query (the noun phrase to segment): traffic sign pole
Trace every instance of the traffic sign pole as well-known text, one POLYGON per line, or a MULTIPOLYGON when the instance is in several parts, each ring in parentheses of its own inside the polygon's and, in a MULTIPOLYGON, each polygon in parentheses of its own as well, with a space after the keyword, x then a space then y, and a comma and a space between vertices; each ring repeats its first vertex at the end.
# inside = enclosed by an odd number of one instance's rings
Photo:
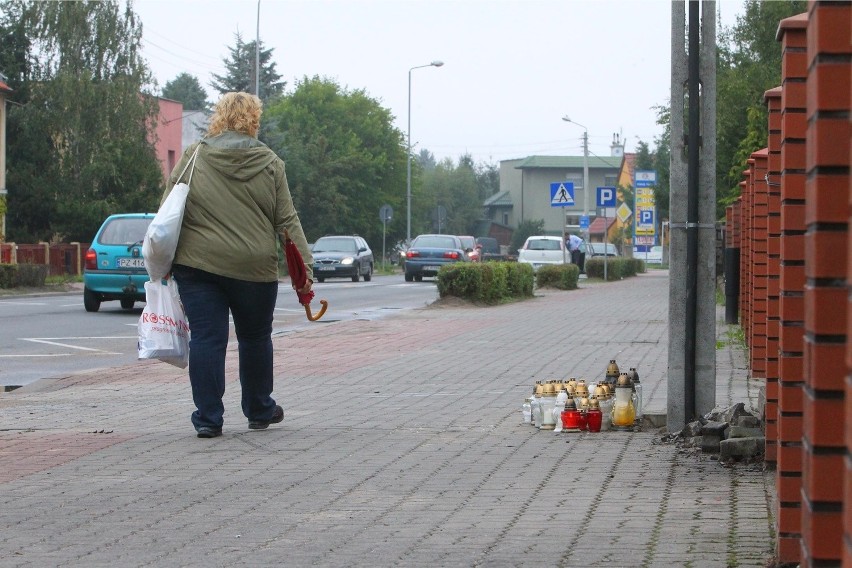
POLYGON ((387 223, 392 219, 393 211, 392 207, 388 204, 385 204, 380 207, 380 218, 383 223, 383 235, 382 258, 382 267, 384 271, 386 268, 386 231, 387 223))
POLYGON ((604 280, 607 281, 608 267, 608 214, 607 212, 609 207, 614 207, 616 203, 616 187, 605 186, 597 188, 597 207, 603 207, 605 224, 604 227, 604 236, 603 240, 604 248, 604 280))

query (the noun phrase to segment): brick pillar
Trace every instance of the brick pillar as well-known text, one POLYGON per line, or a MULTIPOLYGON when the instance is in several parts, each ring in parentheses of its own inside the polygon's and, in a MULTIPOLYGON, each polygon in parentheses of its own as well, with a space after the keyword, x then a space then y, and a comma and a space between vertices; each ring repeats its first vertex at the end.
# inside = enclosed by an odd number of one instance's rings
MULTIPOLYGON (((846 454, 844 462, 844 526, 843 566, 852 566, 852 343, 847 340, 846 355, 846 366, 847 372, 844 391, 844 407, 846 454)), ((849 291, 849 302, 852 304, 852 263, 849 263, 847 258, 847 287, 849 291)), ((847 170, 848 201, 849 211, 852 212, 852 178, 847 170)), ((847 307, 847 339, 852 333, 852 305, 847 307)), ((846 91, 849 95, 847 108, 852 109, 852 89, 847 82, 846 91)), ((847 244, 848 250, 852 250, 852 232, 850 232, 849 240, 847 244)), ((852 164, 852 144, 849 144, 849 164, 852 164)), ((847 79, 852 75, 847 58, 847 79)), ((838 93, 842 93, 843 89, 838 89, 838 93)), ((848 223, 852 223, 851 216, 848 223)))
MULTIPOLYGON (((767 281, 768 197, 766 178, 768 153, 766 149, 753 152, 749 161, 752 173, 750 177, 752 202, 752 220, 751 227, 752 253, 751 257, 752 275, 752 296, 751 300, 752 308, 751 339, 749 344, 751 356, 751 376, 757 378, 766 378, 767 357, 767 281)), ((778 400, 777 382, 766 385, 766 402, 778 400)))
MULTIPOLYGON (((777 392, 778 408, 779 413, 783 411, 783 396, 781 389, 779 363, 780 327, 780 261, 781 239, 781 199, 780 186, 781 164, 781 87, 764 92, 764 99, 768 109, 767 182, 768 205, 767 224, 768 228, 767 243, 767 341, 766 398, 769 399, 769 393, 777 392)), ((771 417, 766 416, 764 425, 766 445, 765 461, 774 463, 777 458, 778 428, 778 414, 771 417)), ((799 480, 797 475, 794 481, 797 493, 799 480)), ((776 487, 783 483, 776 479, 776 487)))
MULTIPOLYGON (((751 235, 752 227, 752 206, 753 200, 751 178, 751 168, 743 172, 745 180, 741 184, 741 192, 742 206, 741 213, 742 217, 741 250, 741 323, 745 339, 749 346, 749 351, 751 346, 752 314, 752 298, 753 274, 751 260, 753 252, 751 235)), ((749 352, 749 368, 751 365, 751 356, 749 352)))
POLYGON ((845 472, 844 408, 847 295, 848 190, 849 156, 847 149, 851 135, 848 97, 852 31, 852 5, 848 2, 810 2, 808 11, 806 64, 807 68, 806 98, 807 102, 806 168, 805 305, 805 367, 802 498, 802 566, 840 564, 843 546, 843 480, 845 472))
POLYGON ((803 386, 805 249, 804 245, 805 223, 805 167, 806 101, 805 84, 806 78, 807 14, 801 14, 780 21, 777 38, 782 44, 781 126, 780 144, 781 178, 780 194, 781 204, 780 292, 779 297, 780 323, 779 346, 779 383, 785 394, 785 413, 779 416, 779 440, 777 464, 777 478, 783 482, 777 487, 779 512, 777 521, 778 535, 775 554, 780 563, 798 563, 801 557, 801 518, 802 430, 801 395, 803 386))
MULTIPOLYGON (((844 520, 843 524, 844 532, 843 566, 852 566, 852 342, 847 341, 846 354, 846 366, 847 372, 844 391, 845 400, 844 407, 846 454, 844 462, 844 520)), ((849 302, 852 303, 852 263, 847 260, 847 287, 849 291, 849 302)), ((852 304, 847 307, 847 337, 852 336, 852 304)), ((852 212, 852 176, 847 175, 848 195, 848 203, 849 211, 852 212)), ((847 85, 846 91, 849 95, 847 102, 852 110, 852 89, 847 85)), ((852 250, 852 232, 850 232, 850 238, 847 244, 848 250, 852 250)), ((852 164, 852 144, 849 144, 849 163, 852 164)), ((847 78, 852 75, 852 71, 847 66, 847 78)), ((848 221, 852 224, 852 216, 848 221)), ((842 93, 842 89, 837 92, 842 93)))

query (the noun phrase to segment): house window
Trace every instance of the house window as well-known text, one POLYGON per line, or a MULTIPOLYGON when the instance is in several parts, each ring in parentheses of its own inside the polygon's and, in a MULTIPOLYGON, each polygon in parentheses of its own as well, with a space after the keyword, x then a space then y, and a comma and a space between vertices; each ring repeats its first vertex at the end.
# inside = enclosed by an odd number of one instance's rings
POLYGON ((509 213, 507 212, 503 212, 502 215, 502 224, 504 225, 508 225, 509 223, 509 213))
POLYGON ((566 173, 565 177, 566 181, 572 182, 575 190, 584 188, 583 181, 583 175, 574 173, 566 173))
POLYGON ((175 163, 175 151, 173 150, 168 150, 167 163, 167 170, 169 173, 174 169, 175 163))
POLYGON ((604 185, 613 187, 617 186, 618 180, 618 176, 616 175, 605 175, 604 178, 604 185))

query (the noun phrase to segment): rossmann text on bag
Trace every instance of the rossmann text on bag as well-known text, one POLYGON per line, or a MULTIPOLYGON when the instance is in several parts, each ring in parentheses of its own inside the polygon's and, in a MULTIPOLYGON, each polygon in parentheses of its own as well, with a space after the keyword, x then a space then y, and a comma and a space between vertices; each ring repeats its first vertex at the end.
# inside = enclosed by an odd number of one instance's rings
MULTIPOLYGON (((163 324, 171 328, 176 328, 178 333, 189 333, 189 325, 184 321, 177 321, 173 318, 169 316, 143 312, 141 317, 143 323, 149 323, 154 325, 159 324, 163 324)), ((168 329, 163 329, 163 331, 172 331, 168 329)))

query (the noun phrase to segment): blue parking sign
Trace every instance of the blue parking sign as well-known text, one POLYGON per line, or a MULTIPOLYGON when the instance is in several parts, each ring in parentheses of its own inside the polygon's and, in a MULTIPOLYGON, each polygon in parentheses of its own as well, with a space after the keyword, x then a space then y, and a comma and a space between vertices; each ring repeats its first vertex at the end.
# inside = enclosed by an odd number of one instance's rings
POLYGON ((615 207, 616 203, 616 187, 605 186, 603 187, 597 187, 597 207, 615 207))

